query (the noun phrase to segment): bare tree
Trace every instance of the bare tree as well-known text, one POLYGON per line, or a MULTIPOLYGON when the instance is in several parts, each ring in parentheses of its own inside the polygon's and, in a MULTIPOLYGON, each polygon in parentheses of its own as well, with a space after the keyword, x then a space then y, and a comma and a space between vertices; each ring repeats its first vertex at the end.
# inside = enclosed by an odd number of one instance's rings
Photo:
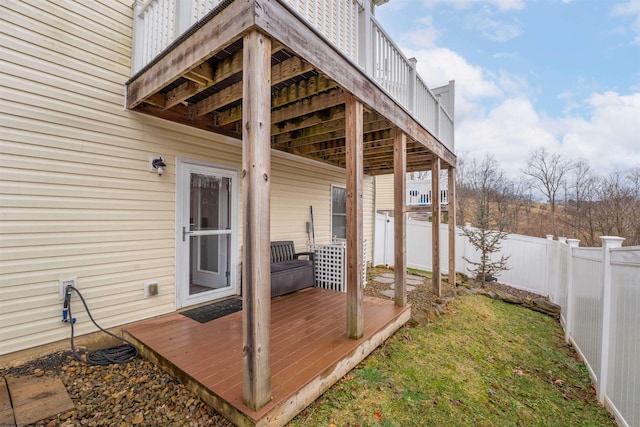
POLYGON ((558 192, 564 180, 565 175, 570 172, 573 167, 572 161, 559 153, 549 153, 544 146, 530 153, 526 163, 526 167, 522 171, 524 174, 533 178, 534 186, 546 196, 550 204, 551 208, 553 227, 553 231, 555 234, 555 221, 556 203, 558 192))
POLYGON ((631 188, 631 194, 633 198, 633 207, 630 220, 631 224, 631 234, 628 238, 628 245, 640 245, 640 167, 631 169, 627 176, 627 179, 631 188))

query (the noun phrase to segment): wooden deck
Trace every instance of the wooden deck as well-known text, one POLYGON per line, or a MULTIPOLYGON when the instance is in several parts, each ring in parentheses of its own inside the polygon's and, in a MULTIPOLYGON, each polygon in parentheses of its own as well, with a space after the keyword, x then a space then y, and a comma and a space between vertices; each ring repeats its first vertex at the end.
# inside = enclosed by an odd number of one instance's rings
POLYGON ((391 301, 368 297, 364 297, 364 336, 358 340, 346 339, 346 294, 317 288, 311 288, 272 300, 272 401, 259 411, 253 411, 242 403, 242 313, 238 312, 207 323, 201 324, 178 313, 138 323, 125 328, 125 332, 139 347, 143 355, 161 366, 177 378, 219 412, 237 425, 262 425, 277 426, 284 425, 342 377, 410 319, 410 306, 396 307, 391 301))

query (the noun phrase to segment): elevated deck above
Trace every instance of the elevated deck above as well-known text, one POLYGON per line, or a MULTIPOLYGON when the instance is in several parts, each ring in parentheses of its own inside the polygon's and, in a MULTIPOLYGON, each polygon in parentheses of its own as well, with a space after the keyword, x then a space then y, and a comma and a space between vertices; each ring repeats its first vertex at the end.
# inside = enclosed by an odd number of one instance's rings
POLYGON ((243 34, 256 29, 272 38, 271 79, 271 148, 345 168, 345 93, 352 94, 366 105, 363 121, 364 139, 364 173, 372 175, 390 173, 393 169, 393 129, 398 128, 407 135, 407 172, 430 169, 434 155, 449 165, 456 165, 453 150, 453 119, 445 107, 453 109, 453 84, 431 91, 415 72, 415 62, 405 58, 367 10, 357 2, 345 1, 343 10, 331 9, 322 1, 239 0, 207 3, 215 6, 191 26, 176 7, 190 2, 175 2, 166 7, 165 0, 150 0, 136 8, 135 72, 126 87, 126 108, 241 139, 243 67, 243 34), (179 34, 168 35, 158 32, 165 22, 179 34), (322 10, 323 21, 316 18, 322 10), (181 33, 180 25, 188 29, 181 33))

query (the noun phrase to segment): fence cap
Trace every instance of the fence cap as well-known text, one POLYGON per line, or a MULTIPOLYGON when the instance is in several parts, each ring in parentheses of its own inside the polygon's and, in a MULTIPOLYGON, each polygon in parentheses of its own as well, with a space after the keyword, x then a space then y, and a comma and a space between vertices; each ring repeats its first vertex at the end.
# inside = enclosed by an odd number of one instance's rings
POLYGON ((580 240, 578 239, 573 239, 569 238, 571 239, 567 239, 567 244, 571 247, 578 247, 579 245, 580 240))
POLYGON ((608 247, 614 248, 622 246, 622 242, 626 239, 625 238, 616 236, 601 236, 600 238, 602 241, 602 245, 608 247))

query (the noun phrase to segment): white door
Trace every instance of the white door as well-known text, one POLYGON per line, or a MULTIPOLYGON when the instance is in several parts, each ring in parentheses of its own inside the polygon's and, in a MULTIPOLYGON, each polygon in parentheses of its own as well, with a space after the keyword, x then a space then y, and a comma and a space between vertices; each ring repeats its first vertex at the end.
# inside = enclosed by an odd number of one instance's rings
POLYGON ((177 216, 177 260, 177 306, 182 307, 237 294, 237 268, 238 264, 237 237, 237 172, 196 163, 178 161, 177 216))

